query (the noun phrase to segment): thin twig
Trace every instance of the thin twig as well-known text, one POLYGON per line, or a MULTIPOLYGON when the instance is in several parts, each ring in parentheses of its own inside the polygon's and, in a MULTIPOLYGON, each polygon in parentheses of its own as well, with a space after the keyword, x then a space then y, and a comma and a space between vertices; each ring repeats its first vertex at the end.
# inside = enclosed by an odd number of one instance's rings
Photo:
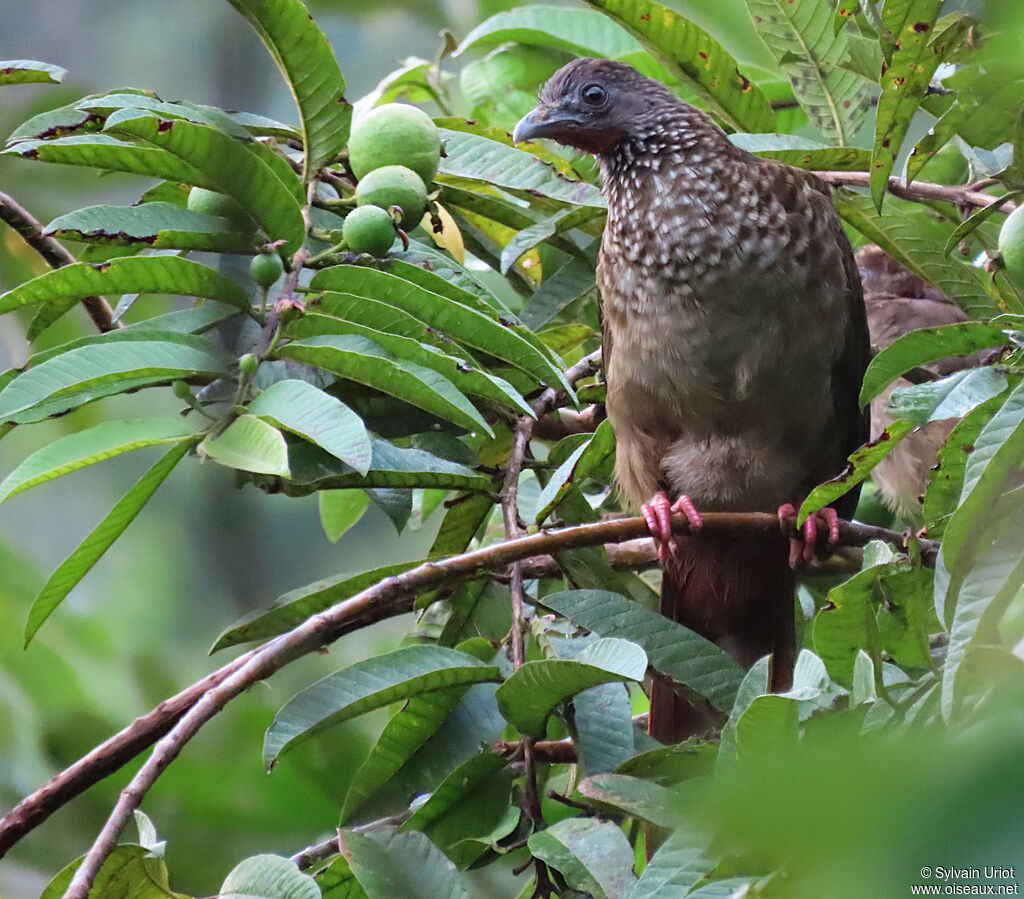
MULTIPOLYGON (((930 201, 934 200, 950 202, 958 206, 984 208, 1000 201, 1000 198, 974 190, 966 186, 944 185, 920 181, 913 181, 906 183, 895 177, 890 177, 887 190, 894 195, 904 199, 916 201, 930 201)), ((816 171, 815 174, 833 186, 870 187, 870 172, 816 171)), ((1004 200, 1001 204, 1007 213, 1016 208, 1016 204, 1004 200)))
MULTIPOLYGON (((61 244, 55 239, 44 234, 40 223, 26 210, 6 193, 0 192, 0 219, 6 222, 54 269, 77 262, 76 258, 61 244)), ((120 323, 114 322, 111 307, 102 296, 85 296, 81 301, 98 330, 105 333, 120 327, 120 323)))

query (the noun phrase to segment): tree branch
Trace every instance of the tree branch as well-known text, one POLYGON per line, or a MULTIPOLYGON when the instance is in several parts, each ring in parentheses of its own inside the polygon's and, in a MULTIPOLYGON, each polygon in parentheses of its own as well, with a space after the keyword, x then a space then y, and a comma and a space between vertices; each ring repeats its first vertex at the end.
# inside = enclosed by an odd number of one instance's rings
MULTIPOLYGON (((912 181, 905 184, 900 178, 890 177, 887 189, 892 194, 903 199, 918 201, 928 201, 935 200, 951 202, 958 206, 983 208, 999 202, 1000 198, 974 190, 967 186, 944 185, 920 181, 912 181)), ((813 173, 833 186, 870 187, 870 172, 817 171, 813 173)), ((1018 205, 1008 201, 1003 201, 1002 205, 1006 212, 1010 212, 1018 205)))
MULTIPOLYGON (((66 248, 55 239, 43 234, 42 226, 31 214, 6 193, 0 192, 0 219, 6 222, 54 269, 79 261, 66 248)), ((113 321, 113 314, 109 303, 102 296, 87 296, 82 299, 82 303, 98 330, 103 333, 119 328, 120 324, 113 321)))

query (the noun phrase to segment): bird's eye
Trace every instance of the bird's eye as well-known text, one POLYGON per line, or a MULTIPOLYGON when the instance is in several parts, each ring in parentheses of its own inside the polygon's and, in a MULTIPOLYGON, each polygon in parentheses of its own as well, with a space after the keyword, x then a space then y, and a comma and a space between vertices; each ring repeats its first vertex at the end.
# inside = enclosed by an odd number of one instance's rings
POLYGON ((605 89, 598 84, 594 83, 584 86, 581 92, 582 99, 588 105, 596 107, 601 105, 605 102, 607 95, 605 89))

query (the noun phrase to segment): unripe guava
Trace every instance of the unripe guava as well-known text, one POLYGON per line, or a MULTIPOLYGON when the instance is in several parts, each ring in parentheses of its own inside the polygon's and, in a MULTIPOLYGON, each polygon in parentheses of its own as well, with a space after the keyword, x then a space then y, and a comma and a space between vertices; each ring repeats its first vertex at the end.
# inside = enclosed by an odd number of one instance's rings
POLYGON ((400 164, 412 169, 425 182, 429 182, 437 172, 441 147, 439 132, 430 117, 420 109, 406 104, 390 103, 371 109, 353 128, 349 142, 349 163, 357 179, 380 167, 400 164))
POLYGON ((389 165, 373 170, 358 182, 356 189, 357 206, 372 205, 387 209, 393 206, 399 206, 403 213, 400 226, 407 230, 416 226, 423 217, 427 200, 427 193, 423 181, 416 172, 403 165, 389 165))
POLYGON ((284 269, 282 261, 276 253, 260 253, 252 258, 250 265, 250 274, 253 280, 261 287, 265 289, 270 288, 283 273, 284 269))
POLYGON ((351 211, 344 220, 343 239, 349 249, 357 253, 368 253, 377 257, 385 255, 394 242, 396 236, 394 220, 388 211, 378 206, 362 205, 351 211))
POLYGON ((249 231, 253 230, 253 223, 251 218, 235 200, 225 194, 199 187, 192 187, 187 202, 187 208, 193 211, 228 219, 233 225, 241 230, 249 231))
POLYGON ((998 244, 1007 275, 1017 285, 1024 288, 1024 205, 1019 205, 1007 218, 1001 227, 998 244))

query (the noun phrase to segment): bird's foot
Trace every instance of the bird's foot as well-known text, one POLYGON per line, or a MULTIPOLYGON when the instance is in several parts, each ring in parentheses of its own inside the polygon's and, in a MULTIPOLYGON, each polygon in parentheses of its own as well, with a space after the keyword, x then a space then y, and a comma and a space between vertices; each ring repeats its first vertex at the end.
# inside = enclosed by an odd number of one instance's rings
POLYGON ((663 562, 678 551, 678 545, 672 531, 671 519, 672 513, 680 513, 686 516, 692 531, 700 530, 703 526, 703 522, 690 497, 684 494, 671 504, 665 492, 659 492, 652 497, 650 503, 642 505, 641 512, 658 547, 659 560, 663 562))
MULTIPOLYGON (((789 538, 789 563, 791 568, 795 568, 802 564, 807 564, 814 558, 818 535, 819 523, 828 528, 827 544, 830 548, 839 542, 839 521, 837 512, 832 507, 824 507, 808 517, 803 524, 801 536, 789 538)), ((792 504, 787 503, 780 506, 777 513, 780 523, 785 525, 786 519, 797 516, 797 511, 792 504)))

